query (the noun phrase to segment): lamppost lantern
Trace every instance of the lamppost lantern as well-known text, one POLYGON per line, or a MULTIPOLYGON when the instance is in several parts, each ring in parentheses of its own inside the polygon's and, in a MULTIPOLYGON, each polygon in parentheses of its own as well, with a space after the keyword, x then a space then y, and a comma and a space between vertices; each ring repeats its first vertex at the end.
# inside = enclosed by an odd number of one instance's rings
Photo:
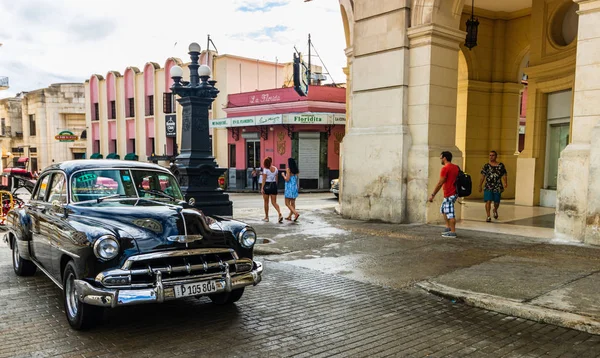
POLYGON ((170 73, 171 77, 174 81, 174 83, 179 84, 181 83, 181 80, 183 76, 183 69, 179 66, 176 65, 171 68, 170 73))
POLYGON ((199 44, 195 42, 194 42, 190 44, 188 48, 190 54, 194 53, 195 52, 199 53, 201 52, 201 48, 199 44))
POLYGON ((174 82, 170 90, 180 97, 176 100, 182 105, 182 124, 180 153, 176 158, 172 170, 177 175, 182 191, 188 203, 200 209, 207 215, 233 216, 232 203, 227 195, 220 188, 218 180, 227 170, 219 167, 213 155, 209 133, 209 109, 220 91, 215 87, 216 81, 210 79, 212 70, 207 66, 200 66, 198 62, 201 48, 196 42, 189 45, 189 53, 191 61, 188 66, 190 73, 190 82, 181 82, 183 71, 181 67, 175 65, 171 69, 170 74, 174 82))
POLYGON ((208 78, 210 78, 212 74, 211 68, 206 65, 201 65, 198 71, 200 78, 204 81, 208 80, 208 78))

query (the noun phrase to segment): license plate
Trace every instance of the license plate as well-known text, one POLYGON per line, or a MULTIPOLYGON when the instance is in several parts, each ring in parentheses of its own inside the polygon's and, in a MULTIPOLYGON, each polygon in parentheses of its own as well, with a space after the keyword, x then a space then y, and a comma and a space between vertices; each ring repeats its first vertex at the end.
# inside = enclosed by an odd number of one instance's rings
POLYGON ((206 281, 188 284, 184 284, 178 285, 174 287, 175 295, 176 298, 209 294, 217 291, 216 281, 212 280, 213 281, 206 281))

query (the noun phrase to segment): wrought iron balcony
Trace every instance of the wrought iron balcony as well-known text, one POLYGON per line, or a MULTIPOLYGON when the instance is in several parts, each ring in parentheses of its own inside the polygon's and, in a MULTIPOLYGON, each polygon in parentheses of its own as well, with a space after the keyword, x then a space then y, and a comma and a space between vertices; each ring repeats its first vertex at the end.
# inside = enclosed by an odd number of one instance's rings
POLYGON ((0 90, 8 89, 9 87, 9 78, 5 76, 0 76, 0 90))

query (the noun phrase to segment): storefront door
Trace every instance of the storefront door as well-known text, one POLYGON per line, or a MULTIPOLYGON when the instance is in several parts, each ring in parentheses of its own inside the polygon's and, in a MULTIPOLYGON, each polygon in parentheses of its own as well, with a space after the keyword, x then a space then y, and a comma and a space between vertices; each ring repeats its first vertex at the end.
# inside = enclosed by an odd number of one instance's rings
POLYGON ((299 158, 298 163, 300 174, 299 176, 301 180, 301 188, 306 189, 317 189, 319 186, 319 171, 320 149, 320 132, 299 132, 299 158))
POLYGON ((251 187, 252 183, 252 178, 251 173, 253 168, 257 168, 262 167, 261 159, 260 154, 260 140, 246 140, 246 156, 247 160, 245 177, 246 175, 246 187, 251 187))

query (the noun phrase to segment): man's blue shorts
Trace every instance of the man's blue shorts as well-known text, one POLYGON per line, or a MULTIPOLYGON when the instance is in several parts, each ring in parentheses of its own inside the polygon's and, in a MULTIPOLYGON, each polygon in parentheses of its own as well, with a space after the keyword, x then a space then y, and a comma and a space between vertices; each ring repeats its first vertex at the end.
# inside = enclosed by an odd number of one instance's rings
POLYGON ((500 203, 501 199, 501 193, 499 192, 493 192, 489 190, 484 190, 484 200, 485 202, 490 201, 492 201, 496 203, 500 203))

